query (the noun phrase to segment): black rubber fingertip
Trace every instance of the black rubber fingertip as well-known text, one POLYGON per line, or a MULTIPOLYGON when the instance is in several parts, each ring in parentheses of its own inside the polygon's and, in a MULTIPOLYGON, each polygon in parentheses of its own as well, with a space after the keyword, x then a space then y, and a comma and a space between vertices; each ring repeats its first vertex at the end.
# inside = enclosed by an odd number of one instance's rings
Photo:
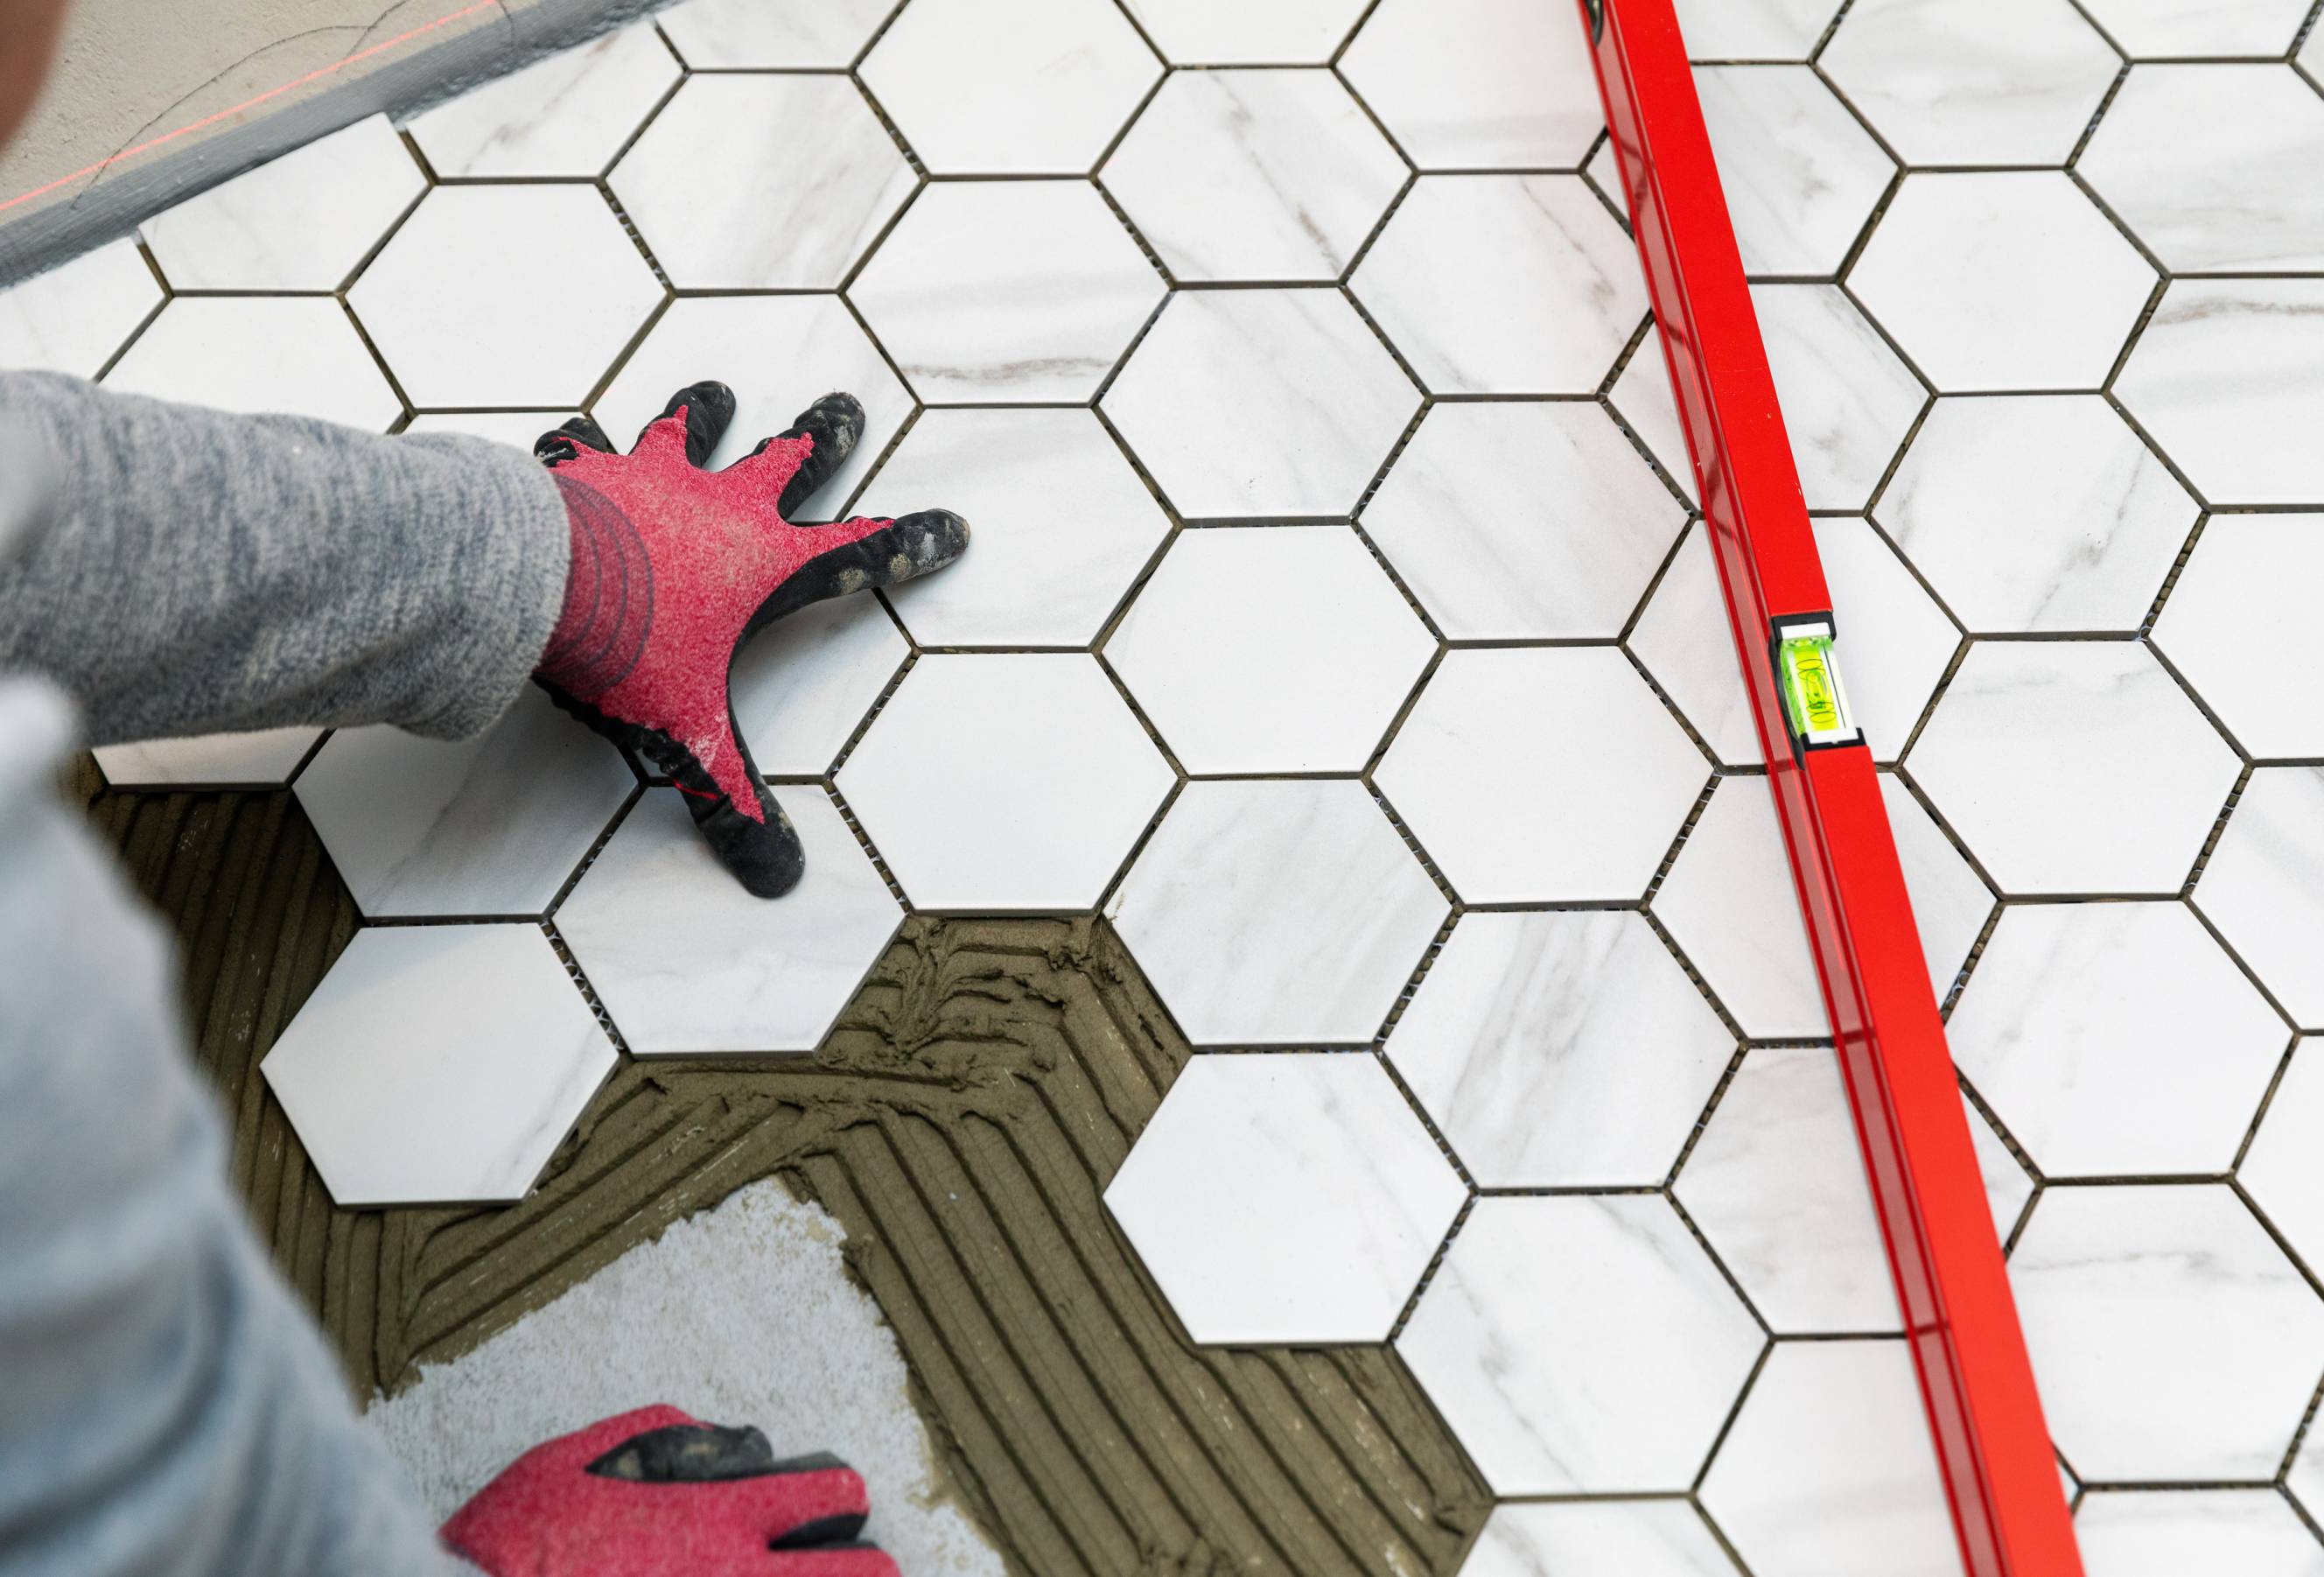
POLYGON ((588 415, 576 415, 538 438, 533 447, 534 456, 552 466, 574 458, 581 448, 611 453, 613 444, 599 424, 588 415))
POLYGON ((898 519, 896 525, 918 533, 925 540, 925 548, 914 553, 916 573, 926 573, 950 564, 965 550, 972 535, 968 521, 953 512, 939 509, 918 512, 898 519))
POLYGON ((736 398, 730 387, 716 380, 703 380, 674 392, 656 420, 663 420, 683 409, 686 412, 687 438, 686 450, 689 461, 697 466, 705 465, 733 420, 736 408, 736 398))
POLYGON ((694 817, 712 852, 747 891, 761 899, 779 899, 794 890, 804 876, 804 853, 794 827, 762 787, 758 792, 763 820, 751 820, 724 798, 706 810, 697 810, 694 817))

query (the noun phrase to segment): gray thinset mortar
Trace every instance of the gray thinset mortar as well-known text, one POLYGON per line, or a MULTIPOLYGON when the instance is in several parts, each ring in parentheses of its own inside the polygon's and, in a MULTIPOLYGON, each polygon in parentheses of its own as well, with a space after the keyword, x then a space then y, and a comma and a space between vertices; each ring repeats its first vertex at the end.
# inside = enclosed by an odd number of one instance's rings
MULTIPOLYGON (((260 1058, 356 927, 355 907, 290 794, 100 793, 91 769, 74 786, 182 938, 198 1057, 220 1086, 235 1131, 234 1167, 263 1236, 337 1348, 359 1397, 407 1394, 428 1369, 473 1355, 679 1222, 771 1177, 839 1222, 843 1261, 887 1320, 937 1459, 928 1495, 955 1498, 1014 1571, 1041 1573, 1452 1572, 1489 1508, 1489 1493, 1398 1358, 1385 1347, 1219 1350, 1193 1347, 1102 1205, 1101 1193, 1189 1052, 1110 928, 1098 920, 910 920, 814 1058, 623 1063, 525 1202, 505 1209, 336 1209, 257 1071, 260 1058)), ((770 1365, 797 1333, 767 1331, 770 1365)))

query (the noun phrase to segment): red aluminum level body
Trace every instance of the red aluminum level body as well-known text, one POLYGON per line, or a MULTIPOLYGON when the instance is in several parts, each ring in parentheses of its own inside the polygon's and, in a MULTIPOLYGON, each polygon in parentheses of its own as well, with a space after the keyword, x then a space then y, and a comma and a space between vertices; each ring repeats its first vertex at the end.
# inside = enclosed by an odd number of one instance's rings
POLYGON ((1773 621, 1831 611, 1824 578, 1671 0, 1581 0, 1625 195, 1762 745, 1966 1567, 1971 1577, 2079 1577, 2083 1570, 1869 750, 1861 744, 1796 752, 1773 667, 1773 621))

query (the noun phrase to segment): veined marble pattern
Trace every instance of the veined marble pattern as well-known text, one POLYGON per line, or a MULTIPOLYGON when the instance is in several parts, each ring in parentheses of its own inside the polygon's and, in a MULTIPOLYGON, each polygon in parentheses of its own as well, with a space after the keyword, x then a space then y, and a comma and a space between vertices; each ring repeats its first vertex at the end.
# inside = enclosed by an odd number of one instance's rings
POLYGON ((2324 669, 2324 631, 2318 628, 2313 604, 2301 595, 2324 575, 2324 514, 2213 515, 2192 551, 2153 630, 2154 643, 2213 708, 2244 751, 2258 758, 2324 757, 2324 691, 2314 680, 2324 669))
POLYGON ((639 24, 612 32, 475 88, 410 119, 404 127, 438 175, 444 178, 593 177, 601 174, 679 79, 680 68, 653 25, 639 24))
POLYGON ((1585 37, 1555 10, 1522 0, 1380 0, 1342 57, 1342 70, 1420 169, 1577 169, 1603 125, 1585 37))
POLYGON ((2191 1571, 2234 1572, 2241 1577, 2324 1577, 2324 1550, 2283 1496, 2271 1488, 2182 1492, 2100 1490, 2092 1492, 2078 1508, 2074 1529, 2091 1577, 2174 1577, 2191 1571))
POLYGON ((823 0, 810 6, 767 5, 761 0, 686 0, 657 14, 658 25, 685 62, 696 69, 725 69, 845 67, 862 51, 881 23, 896 11, 895 0, 823 0))
POLYGON ((2300 0, 2084 0, 2083 9, 2132 60, 2179 57, 2279 57, 2289 50, 2310 7, 2300 0))
POLYGON ((2236 1177, 2265 1218, 2281 1234, 2301 1262, 2310 1267, 2324 1260, 2324 1064, 2323 1042, 2306 1038, 2297 1042, 2268 1102, 2265 1114, 2236 1170, 2236 1177))
POLYGON ((1885 807, 1937 999, 1942 1004, 1993 911, 1996 896, 1895 772, 1884 770, 1878 775, 1885 807))
POLYGON ((1649 906, 1750 1038, 1812 1038, 1831 1034, 1804 929, 1794 906, 1774 906, 1767 899, 1789 877, 1779 827, 1764 777, 1722 778, 1689 833, 1649 906))
POLYGON ((1692 522, 1628 636, 1626 645, 1724 767, 1761 766, 1761 748, 1737 661, 1731 628, 1725 620, 1716 564, 1705 526, 1699 520, 1692 522))
POLYGON ((2303 1028, 2324 1029, 2324 767, 2288 766, 2258 769, 2248 779, 2191 894, 2196 906, 2256 973, 2260 981, 2303 1028))
POLYGON ((94 378, 163 300, 162 289, 134 243, 125 238, 106 244, 57 268, 0 291, 0 364, 13 369, 52 371, 94 378))
POLYGON ((826 773, 909 655, 909 643, 881 608, 857 600, 839 599, 804 609, 772 623, 745 644, 732 670, 731 700, 737 726, 761 772, 772 776, 817 776, 826 773))
POLYGON ((1364 0, 1277 0, 1260 7, 1238 0, 1125 0, 1125 8, 1173 65, 1322 64, 1335 51, 1365 10, 1364 0))
POLYGON ((1804 61, 1825 33, 1840 8, 1839 0, 1674 0, 1675 11, 1692 59, 1698 61, 1804 61))
POLYGON ((1751 290, 1754 305, 1807 505, 1817 510, 1862 510, 1889 466, 1927 401, 1925 389, 1841 290, 1828 284, 1760 284, 1751 290))
POLYGON ((1651 328, 1635 348, 1608 392, 1608 403, 1645 445, 1683 499, 1693 505, 1697 480, 1672 394, 1659 331, 1651 328))
POLYGON ((2324 503, 2324 454, 2303 440, 2324 398, 2324 280, 2311 279, 2173 280, 2116 382, 2116 392, 2126 408, 2175 461, 2206 503, 2218 506, 2324 503))
POLYGON ((1876 530, 1861 518, 1829 517, 1815 520, 1813 529, 1840 633, 1837 650, 1850 707, 1877 762, 1891 762, 1901 753, 1961 642, 1960 632, 1876 530))
POLYGON ((1747 275, 1827 275, 1838 270, 1895 173, 1895 165, 1816 75, 1804 66, 1706 66, 1693 73, 1698 95, 1716 150, 1721 183, 1747 275))
POLYGON ((187 401, 245 413, 280 412, 312 417, 375 432, 386 429, 401 415, 401 402, 340 302, 325 296, 180 297, 166 305, 105 375, 106 388, 166 400, 187 401))

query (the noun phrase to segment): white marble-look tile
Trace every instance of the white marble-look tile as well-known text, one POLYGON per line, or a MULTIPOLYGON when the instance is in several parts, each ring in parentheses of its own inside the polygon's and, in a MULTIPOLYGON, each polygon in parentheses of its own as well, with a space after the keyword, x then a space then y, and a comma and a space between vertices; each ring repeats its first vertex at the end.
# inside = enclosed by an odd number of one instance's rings
POLYGON ((2310 6, 2301 0, 2083 0, 2082 7, 2132 60, 2180 57, 2281 57, 2289 49, 2310 6))
POLYGON ((2312 173, 2324 160, 2324 98, 2288 65, 2255 64, 2142 65, 2132 69, 2076 166, 2081 176, 2172 272, 2313 272, 2324 266, 2324 206, 2312 201, 2312 173))
POLYGON ((1093 658, 1082 653, 927 655, 903 679, 835 780, 916 909, 988 912, 1087 910, 1094 907, 1172 786, 1176 776, 1093 658))
POLYGON ((1346 515, 1355 505, 1420 405, 1421 395, 1364 321, 1336 290, 1180 291, 1171 299, 1101 401, 1101 408, 1182 515, 1188 517, 1346 515))
POLYGON ((1126 9, 1173 65, 1322 65, 1330 59, 1365 9, 1364 0, 1272 0, 1266 5, 1251 5, 1241 0, 1125 0, 1126 9))
POLYGON ((812 5, 769 5, 763 0, 685 0, 658 14, 656 21, 686 63, 696 69, 835 68, 849 66, 880 25, 897 9, 897 0, 819 0, 812 5))
POLYGON ((1685 435, 1679 422, 1658 329, 1651 329, 1632 353, 1606 395, 1610 406, 1634 431, 1690 504, 1696 500, 1696 478, 1685 435))
POLYGON ((1187 773, 1356 771, 1365 768, 1438 645, 1351 528, 1342 525, 1204 528, 1181 531, 1105 644, 1104 656, 1187 773))
POLYGON ((1894 771, 1878 774, 1885 807, 1937 1001, 1943 1003, 1996 905, 1996 897, 1894 771))
POLYGON ((1949 397, 1936 401, 1874 511, 1882 526, 1969 629, 1978 633, 2131 632, 2138 629, 2197 518, 2198 506, 2165 466, 2098 395, 1949 397))
POLYGON ((689 78, 611 171, 609 187, 675 286, 681 289, 829 289, 838 285, 915 189, 918 180, 851 78, 835 74, 700 74, 689 78))
POLYGON ((1837 1056, 1828 1047, 1763 1047, 1749 1052, 1721 1096, 1673 1191, 1774 1333, 1783 1334, 1895 1332, 1901 1327, 1895 1292, 1837 1056))
POLYGON ((96 746, 92 753, 113 787, 269 786, 282 784, 307 757, 323 731, 309 727, 288 727, 249 733, 215 734, 96 746))
POLYGON ((1806 504, 1812 510, 1861 510, 1889 467, 1928 398, 1921 383, 1838 286, 1806 283, 1755 285, 1750 292, 1806 504))
POLYGON ((1373 776, 1378 787, 1467 903, 1635 899, 1641 896, 1707 781, 1708 764, 1618 648, 1469 648, 1450 652, 1432 675, 1373 776))
POLYGON ((2324 503, 2324 448, 2308 441, 2324 403, 2324 279, 2175 280, 2169 285, 2116 383, 2116 392, 2130 412, 2186 474, 2193 486, 2212 505, 2324 503))
POLYGON ((859 512, 877 519, 940 506, 966 517, 975 530, 974 550, 938 574, 890 588, 887 594, 899 618, 923 646, 1078 646, 1092 641, 1170 529, 1168 518, 1099 421, 1087 410, 925 410, 862 496, 859 512))
POLYGON ((2259 758, 2324 756, 2324 688, 2314 681, 2324 669, 2324 630, 2318 627, 2313 590, 2324 578, 2324 514, 2213 515, 2181 572, 2153 632, 2153 640, 2246 752, 2259 758))
POLYGON ((528 915, 544 910, 631 796, 637 781, 620 752, 556 706, 544 693, 530 686, 507 713, 484 733, 457 741, 428 740, 385 724, 337 731, 298 779, 297 796, 362 912, 369 917, 528 915))
POLYGON ((1827 1037, 1831 1032, 1771 795, 1763 776, 1724 778, 1692 827, 1650 906, 1724 1006, 1749 1037, 1801 1038, 1827 1037))
POLYGON ((1895 172, 1895 164, 1805 65, 1704 66, 1692 73, 1745 271, 1748 275, 1828 275, 1837 272, 1895 172))
POLYGON ((2009 1262, 2013 1288, 2052 1438, 2083 1477, 2100 1481, 2263 1480, 2275 1474, 2324 1370, 2324 1303, 2236 1196, 2222 1184, 2047 1187, 2037 1201, 2009 1262))
POLYGON ((2324 1040, 2310 1038, 2298 1041, 2268 1102, 2266 1111, 2236 1174, 2261 1212, 2304 1263, 2311 1267, 2324 1260, 2324 1040))
POLYGON ((1668 1203, 1657 1195, 1481 1198, 1469 1215, 1395 1345, 1496 1494, 1680 1490, 1691 1485, 1764 1344, 1763 1334, 1668 1203))
POLYGON ((1761 766, 1762 754, 1729 625, 1724 614, 1717 567, 1704 525, 1692 522, 1628 636, 1627 645, 1725 767, 1761 766))
POLYGON ((2183 904, 2173 902, 2011 906, 2005 909, 1948 1023, 1954 1060, 2045 1176, 2224 1173, 2231 1165, 2283 1056, 2291 1031, 2183 904))
POLYGON ((125 237, 104 244, 54 269, 0 290, 0 365, 16 371, 53 371, 93 378, 162 300, 162 289, 134 242, 125 237))
POLYGON ((1482 1187, 1658 1185, 1663 1182, 1732 1057, 1734 1040, 1643 918, 1633 912, 1473 913, 1459 919, 1387 1040, 1386 1052, 1471 1174, 1482 1187))
POLYGON ((1849 287, 1941 392, 2095 389, 2104 383, 2153 289, 2154 271, 2061 171, 1908 174, 1849 275, 1849 287))
POLYGON ((1351 288, 1425 384, 1434 393, 1589 393, 1598 390, 1648 308, 1636 253, 1622 228, 1577 175, 1425 175, 1416 183, 1351 278, 1351 288))
POLYGON ((2286 1010, 2306 1029, 2324 1029, 2324 767, 2260 768, 2251 775, 2193 890, 2193 900, 2286 1010))
POLYGON ((765 438, 789 429, 798 414, 825 392, 842 391, 855 395, 866 411, 865 431, 853 454, 804 503, 798 519, 826 520, 835 516, 914 409, 912 397, 838 298, 828 295, 687 298, 672 302, 594 405, 593 412, 617 443, 625 445, 662 410, 672 392, 705 378, 723 380, 736 394, 736 415, 709 463, 722 468, 751 452, 765 438))
POLYGON ((2066 0, 1863 0, 1850 8, 1819 58, 1822 68, 1900 155, 1914 166, 2062 165, 2121 68, 2117 55, 2066 0))
POLYGON ((779 807, 801 840, 806 872, 794 890, 771 902, 748 894, 708 851, 677 788, 651 788, 632 809, 556 913, 556 925, 632 1055, 719 1052, 807 1052, 815 1048, 895 933, 903 912, 838 810, 818 787, 780 789, 779 807))
POLYGON ((1961 642, 1961 632, 1870 524, 1859 517, 1822 517, 1812 522, 1840 633, 1836 650, 1850 707, 1877 761, 1891 762, 1899 755, 1961 642))
POLYGON ((383 115, 374 115, 317 140, 143 221, 139 232, 173 290, 329 290, 339 289, 386 232, 426 190, 426 179, 383 115))
POLYGON ((858 595, 815 604, 775 622, 752 637, 737 656, 731 677, 731 703, 737 726, 761 773, 776 776, 823 776, 890 684, 909 653, 909 643, 873 598, 858 595))
POLYGON ((1450 639, 1611 638, 1620 633, 1685 523, 1685 511, 1601 407, 1591 401, 1440 403, 1430 410, 1364 510, 1360 524, 1450 639))
POLYGON ((1961 1577, 1960 1554, 1910 1353, 1901 1339, 1777 1344, 1756 1380, 1698 1493, 1702 1505, 1753 1572, 1775 1577, 1961 1577))
POLYGON ((1973 643, 1904 765, 2005 894, 2085 893, 2174 895, 2181 885, 2238 776, 2239 762, 2232 751, 2144 646, 2130 641, 1981 641, 1973 643))
POLYGON ((1581 171, 1584 179, 1627 225, 1628 208, 1618 161, 1611 138, 1608 137, 1600 142, 1581 171))
POLYGON ((1331 281, 1340 275, 1406 179, 1407 167, 1331 71, 1271 69, 1175 72, 1100 170, 1101 180, 1178 280, 1331 281))
POLYGON ((1342 56, 1341 69, 1422 170, 1524 168, 1577 169, 1603 124, 1586 35, 1572 17, 1526 0, 1381 0, 1342 56))
POLYGON ((1808 59, 1840 8, 1839 0, 1674 0, 1691 60, 1802 62, 1808 59))
POLYGON ((1197 1046, 1363 1044, 1374 1038, 1450 909, 1443 897, 1363 785, 1348 779, 1194 781, 1186 785, 1116 891, 1106 911, 1185 1035, 1197 1046))
POLYGON ((1087 173, 1163 71, 1163 65, 1120 10, 1084 0, 909 0, 860 65, 860 76, 931 172, 941 174, 1087 173))
POLYGON ((373 927, 357 932, 269 1053, 262 1071, 335 1201, 342 1208, 396 1204, 514 1202, 526 1193, 617 1059, 613 1047, 545 935, 532 924, 373 927))
POLYGON ((455 434, 484 438, 530 452, 540 437, 556 429, 575 413, 568 410, 419 412, 401 430, 409 435, 455 434))
POLYGON ((412 117, 404 127, 438 178, 593 177, 601 173, 679 78, 680 68, 650 23, 638 23, 554 54, 412 117))
POLYGON ((1541 1577, 1545 1573, 1576 1573, 1580 1577, 1737 1577, 1738 1569, 1692 1507, 1681 1499, 1647 1500, 1508 1503, 1495 1508, 1461 1570, 1462 1577, 1541 1577))
POLYGON ((2177 1577, 2193 1572, 2232 1572, 2237 1577, 2324 1577, 2324 1546, 2274 1488, 2192 1491, 2095 1491, 2083 1500, 2075 1516, 2075 1533, 2089 1577, 2177 1577))
POLYGON ((519 406, 574 404, 585 400, 664 295, 659 283, 598 190, 578 183, 444 186, 431 191, 347 293, 347 300, 416 406, 519 406))
POLYGON ((309 416, 375 432, 383 431, 401 415, 402 405, 339 301, 327 297, 180 297, 166 306, 106 374, 104 383, 110 390, 244 413, 273 412, 309 416))
POLYGON ((1163 298, 1167 287, 1113 212, 1086 181, 1008 181, 932 183, 920 195, 851 285, 848 294, 922 400, 934 402, 1073 401, 1090 399, 1163 298))
POLYGON ((2035 1189, 2033 1179, 1985 1117, 1964 1097, 1964 1114, 1980 1170, 1997 1238, 2006 1242, 2035 1189))
POLYGON ((1378 1342, 1387 1336, 1465 1199, 1466 1188, 1372 1055, 1362 1053, 1288 1053, 1261 1056, 1198 1055, 1188 1061, 1105 1191, 1105 1204, 1194 1342, 1209 1344, 1378 1342))

